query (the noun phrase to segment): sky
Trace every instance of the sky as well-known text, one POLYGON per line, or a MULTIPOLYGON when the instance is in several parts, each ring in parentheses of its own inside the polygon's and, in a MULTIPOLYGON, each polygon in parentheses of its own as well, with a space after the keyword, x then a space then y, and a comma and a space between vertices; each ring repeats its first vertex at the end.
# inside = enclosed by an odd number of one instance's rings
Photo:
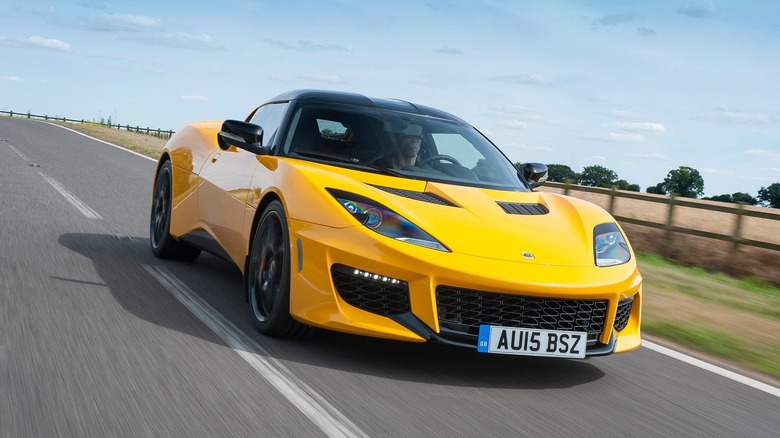
POLYGON ((644 190, 662 181, 670 170, 689 165, 703 175, 705 196, 743 192, 756 196, 759 189, 780 181, 780 1, 659 1, 327 0, 118 1, 0 0, 0 110, 91 120, 110 119, 115 123, 176 130, 192 120, 243 119, 253 108, 286 91, 300 88, 348 91, 381 98, 396 98, 438 108, 463 118, 488 136, 513 161, 568 165, 577 172, 590 165, 603 165, 644 190))

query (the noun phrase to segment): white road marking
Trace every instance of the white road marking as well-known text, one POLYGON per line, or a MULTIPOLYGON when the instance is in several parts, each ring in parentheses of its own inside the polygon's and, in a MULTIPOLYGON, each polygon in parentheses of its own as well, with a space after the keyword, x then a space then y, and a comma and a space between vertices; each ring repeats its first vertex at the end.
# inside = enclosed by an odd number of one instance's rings
POLYGON ((23 153, 9 143, 6 143, 8 147, 25 161, 29 161, 29 158, 23 153))
POLYGON ((215 309, 203 300, 163 266, 142 265, 146 271, 215 333, 223 339, 227 344, 329 437, 365 437, 369 436, 314 390, 303 382, 299 380, 280 362, 270 356, 267 351, 227 320, 215 309))
POLYGON ((95 211, 74 195, 69 192, 64 186, 55 179, 42 172, 38 173, 53 187, 67 200, 81 212, 85 216, 89 219, 93 219, 102 220, 103 218, 95 211))
POLYGON ((739 374, 698 359, 657 344, 644 340, 642 346, 670 357, 735 381, 759 390, 774 396, 780 397, 780 388, 775 387, 739 374))

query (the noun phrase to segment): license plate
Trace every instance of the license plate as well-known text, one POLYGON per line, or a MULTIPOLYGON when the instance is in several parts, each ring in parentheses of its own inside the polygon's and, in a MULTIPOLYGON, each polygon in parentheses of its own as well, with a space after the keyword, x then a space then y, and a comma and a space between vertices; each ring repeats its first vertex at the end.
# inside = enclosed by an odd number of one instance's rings
POLYGON ((576 358, 584 358, 587 341, 587 334, 583 332, 506 327, 485 325, 480 325, 477 352, 490 353, 537 356, 576 358))

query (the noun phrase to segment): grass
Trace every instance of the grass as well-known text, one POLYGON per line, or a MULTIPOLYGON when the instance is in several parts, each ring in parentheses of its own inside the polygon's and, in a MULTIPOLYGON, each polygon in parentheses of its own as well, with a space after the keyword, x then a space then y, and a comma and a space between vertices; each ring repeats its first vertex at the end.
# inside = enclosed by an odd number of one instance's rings
POLYGON ((669 269, 684 273, 701 278, 713 280, 761 295, 780 298, 780 288, 765 280, 755 277, 750 277, 742 279, 731 277, 723 273, 710 271, 697 266, 684 266, 670 260, 665 259, 658 254, 643 252, 639 252, 637 256, 640 263, 669 269))
POLYGON ((167 139, 160 138, 153 135, 108 128, 104 126, 89 123, 81 124, 58 122, 51 122, 108 142, 124 147, 128 149, 156 159, 167 142, 167 139))
POLYGON ((775 345, 769 345, 754 343, 745 343, 743 339, 736 337, 729 333, 709 327, 664 321, 658 322, 648 321, 643 323, 643 329, 658 336, 696 349, 714 356, 726 359, 751 368, 774 377, 780 377, 780 349, 775 345))
MULTIPOLYGON (((708 271, 699 267, 684 266, 652 253, 638 253, 638 260, 644 279, 645 304, 643 318, 643 330, 648 333, 746 368, 752 369, 775 378, 780 378, 780 341, 777 336, 780 331, 780 288, 758 278, 736 279, 722 273, 708 271)), ((88 124, 60 123, 69 128, 154 158, 158 157, 167 140, 144 134, 116 130, 88 124)))

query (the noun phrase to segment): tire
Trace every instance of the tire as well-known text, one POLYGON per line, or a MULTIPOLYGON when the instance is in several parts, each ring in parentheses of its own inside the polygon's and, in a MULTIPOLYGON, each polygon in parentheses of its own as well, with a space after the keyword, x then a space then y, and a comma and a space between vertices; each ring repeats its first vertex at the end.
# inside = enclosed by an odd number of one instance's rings
POLYGON ((156 179, 152 202, 150 221, 150 243, 152 251, 156 257, 166 259, 191 261, 196 259, 200 254, 202 250, 192 247, 184 242, 174 239, 170 234, 170 229, 172 206, 172 173, 170 161, 166 161, 161 167, 156 179))
POLYGON ((308 327, 295 321, 290 314, 290 265, 291 261, 289 231, 284 209, 280 201, 274 200, 266 207, 256 228, 248 260, 245 285, 253 321, 258 331, 269 336, 290 337, 300 336, 308 331, 308 327))

